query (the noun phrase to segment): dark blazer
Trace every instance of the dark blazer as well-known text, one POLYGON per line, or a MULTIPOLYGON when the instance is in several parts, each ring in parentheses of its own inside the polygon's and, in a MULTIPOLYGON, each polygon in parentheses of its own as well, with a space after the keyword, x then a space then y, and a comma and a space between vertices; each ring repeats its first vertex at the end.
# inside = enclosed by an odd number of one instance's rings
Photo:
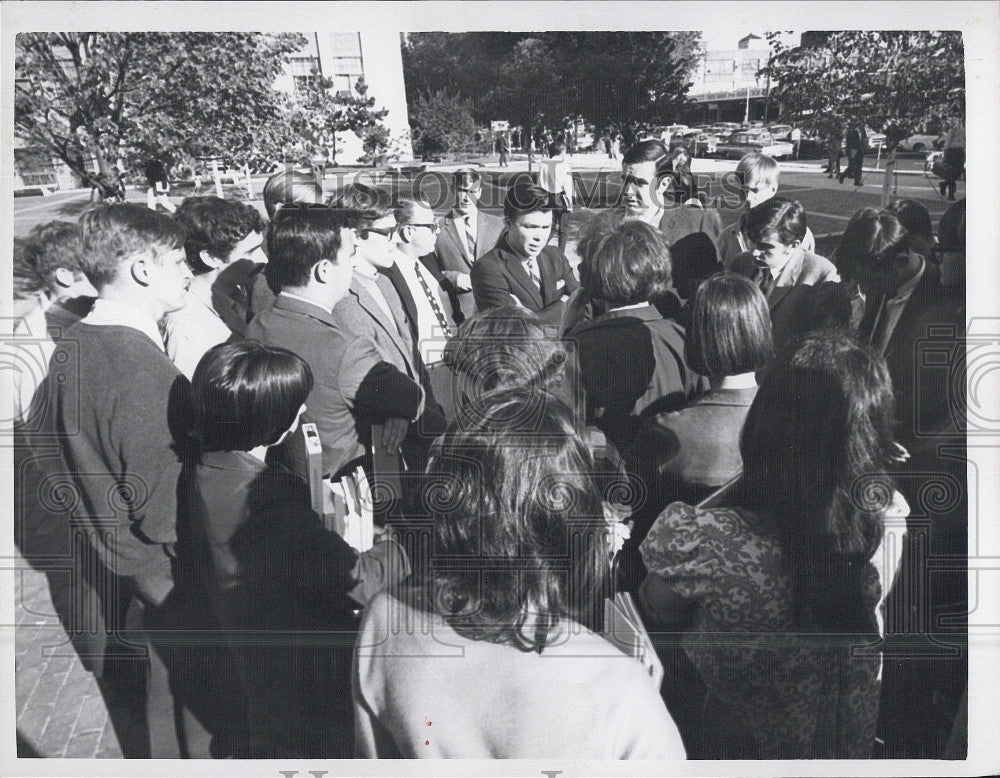
POLYGON ((535 286, 523 265, 523 258, 512 250, 504 237, 494 250, 481 257, 472 268, 472 283, 477 307, 481 310, 515 304, 510 295, 515 296, 522 306, 536 313, 542 321, 554 325, 559 323, 565 298, 581 287, 566 258, 558 248, 550 245, 544 247, 538 258, 538 263, 541 280, 541 291, 535 286))
POLYGON ((692 233, 703 232, 710 238, 718 254, 721 249, 721 238, 723 227, 720 214, 717 209, 707 209, 696 206, 682 205, 665 209, 659 224, 659 228, 666 238, 668 243, 672 245, 678 240, 692 233))
MULTIPOLYGON (((307 362, 314 376, 314 387, 307 400, 302 422, 316 422, 322 446, 324 470, 331 475, 365 453, 372 423, 389 417, 416 418, 422 407, 423 393, 419 385, 404 372, 386 360, 378 346, 369 338, 356 336, 341 326, 332 314, 315 305, 280 294, 271 308, 258 315, 247 328, 247 337, 290 350, 307 362)), ((301 434, 297 433, 279 448, 278 459, 300 476, 307 478, 308 474, 301 434)))
POLYGON ((456 224, 456 218, 453 211, 443 220, 441 231, 438 236, 435 251, 438 267, 445 280, 445 287, 451 297, 457 324, 477 312, 472 292, 459 290, 456 285, 457 274, 469 274, 473 265, 478 259, 492 250, 497 244, 505 229, 503 218, 484 212, 481 208, 477 214, 476 257, 471 256, 465 236, 464 226, 460 227, 456 224))
POLYGON ((575 342, 581 381, 587 397, 587 419, 601 429, 624 456, 638 429, 642 415, 679 409, 696 394, 708 388, 704 378, 688 368, 684 358, 684 330, 675 321, 663 318, 652 304, 640 308, 609 312, 575 328, 565 339, 575 342))

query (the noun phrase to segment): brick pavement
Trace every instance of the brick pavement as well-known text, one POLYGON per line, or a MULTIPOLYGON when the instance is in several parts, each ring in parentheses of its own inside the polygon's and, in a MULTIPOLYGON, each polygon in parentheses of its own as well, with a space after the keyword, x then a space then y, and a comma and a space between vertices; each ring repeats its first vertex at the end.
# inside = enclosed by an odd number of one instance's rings
POLYGON ((94 758, 120 758, 122 754, 94 677, 80 662, 54 611, 46 577, 43 573, 32 569, 19 557, 15 564, 20 568, 16 576, 15 601, 15 671, 16 705, 19 756, 94 758))

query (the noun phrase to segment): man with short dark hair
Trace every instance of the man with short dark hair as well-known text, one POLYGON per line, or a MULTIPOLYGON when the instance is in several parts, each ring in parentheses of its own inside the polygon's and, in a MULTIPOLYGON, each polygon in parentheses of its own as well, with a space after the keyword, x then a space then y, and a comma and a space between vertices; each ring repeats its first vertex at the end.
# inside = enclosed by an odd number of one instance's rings
POLYGON ((679 239, 692 233, 703 232, 708 235, 718 251, 722 224, 720 214, 714 209, 706 209, 696 200, 679 203, 675 202, 676 181, 671 166, 671 156, 663 142, 657 139, 648 139, 637 143, 630 147, 622 159, 622 201, 629 217, 639 219, 659 229, 671 245, 679 239))
POLYGON ((548 192, 522 178, 514 181, 508 189, 504 205, 506 232, 496 247, 480 259, 472 268, 471 277, 476 303, 480 310, 514 304, 535 312, 546 324, 557 325, 563 312, 564 299, 581 287, 565 256, 558 248, 548 245, 552 227, 552 211, 548 192))
POLYGON ((258 286, 267 287, 258 274, 267 259, 262 249, 264 223, 256 209, 245 203, 210 196, 186 198, 174 216, 186 230, 185 251, 194 275, 185 307, 167 315, 163 322, 164 338, 168 356, 189 379, 203 354, 213 346, 244 333, 254 300, 260 305, 274 298, 261 301, 258 286))
MULTIPOLYGON (((290 350, 300 356, 311 368, 315 381, 302 421, 316 423, 323 451, 323 474, 333 483, 365 457, 372 423, 384 423, 386 432, 385 444, 394 450, 400 446, 409 424, 423 411, 424 396, 421 386, 395 364, 386 361, 381 349, 369 338, 360 337, 346 329, 332 313, 336 305, 347 296, 354 278, 355 252, 354 236, 343 215, 332 209, 311 209, 292 206, 279 211, 272 225, 270 261, 282 288, 272 307, 258 315, 247 329, 247 337, 290 350)), ((280 456, 295 472, 309 478, 300 431, 281 447, 280 456)))
POLYGON ((445 279, 444 286, 452 298, 457 323, 475 314, 476 310, 470 275, 473 264, 481 257, 495 247, 504 229, 503 220, 480 209, 479 198, 482 191, 482 180, 480 174, 472 168, 462 168, 454 172, 455 202, 453 209, 443 221, 435 250, 439 267, 445 279))

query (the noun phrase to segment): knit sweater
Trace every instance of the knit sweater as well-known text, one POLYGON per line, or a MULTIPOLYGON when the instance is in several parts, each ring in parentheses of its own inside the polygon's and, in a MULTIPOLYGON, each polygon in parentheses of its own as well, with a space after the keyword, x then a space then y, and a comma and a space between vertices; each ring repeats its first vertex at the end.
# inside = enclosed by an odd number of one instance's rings
POLYGON ((144 581, 158 590, 146 592, 154 601, 165 595, 163 570, 166 561, 163 547, 176 541, 176 491, 180 465, 173 442, 181 436, 188 406, 189 384, 163 352, 143 333, 128 326, 79 324, 70 329, 52 357, 47 381, 53 430, 59 441, 65 470, 80 499, 69 508, 73 520, 91 530, 91 540, 106 565, 117 574, 134 577, 142 592, 144 581))

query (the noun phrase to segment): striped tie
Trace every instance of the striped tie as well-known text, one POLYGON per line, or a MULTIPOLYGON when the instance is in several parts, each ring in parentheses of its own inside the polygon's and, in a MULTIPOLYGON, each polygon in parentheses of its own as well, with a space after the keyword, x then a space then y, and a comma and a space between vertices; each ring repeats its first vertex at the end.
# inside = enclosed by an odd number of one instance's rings
POLYGON ((470 216, 465 216, 466 233, 466 237, 471 259, 476 260, 476 244, 477 246, 476 236, 473 230, 470 216))

